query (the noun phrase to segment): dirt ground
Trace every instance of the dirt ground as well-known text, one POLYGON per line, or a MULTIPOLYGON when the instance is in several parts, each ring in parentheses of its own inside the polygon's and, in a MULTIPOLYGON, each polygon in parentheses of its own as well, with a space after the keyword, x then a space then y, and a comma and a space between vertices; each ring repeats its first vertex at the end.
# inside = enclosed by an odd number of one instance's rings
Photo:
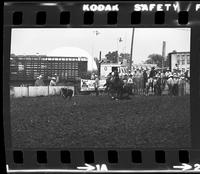
POLYGON ((179 148, 190 147, 190 101, 189 96, 180 97, 158 96, 134 96, 129 100, 112 100, 107 96, 84 96, 75 96, 70 102, 59 96, 36 97, 11 99, 11 116, 12 138, 13 147, 20 148, 60 148, 64 147, 79 148, 83 147, 100 148, 100 147, 107 148, 157 148, 179 148))

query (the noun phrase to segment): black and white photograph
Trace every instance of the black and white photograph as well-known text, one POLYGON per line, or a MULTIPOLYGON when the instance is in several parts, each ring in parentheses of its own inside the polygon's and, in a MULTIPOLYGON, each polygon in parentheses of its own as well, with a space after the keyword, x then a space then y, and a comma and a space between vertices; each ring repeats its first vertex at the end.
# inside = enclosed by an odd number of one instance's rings
POLYGON ((10 115, 12 144, 13 148, 187 148, 191 147, 191 125, 190 102, 190 51, 191 29, 187 28, 13 28, 11 32, 10 65, 10 75, 9 79, 10 89, 10 115))

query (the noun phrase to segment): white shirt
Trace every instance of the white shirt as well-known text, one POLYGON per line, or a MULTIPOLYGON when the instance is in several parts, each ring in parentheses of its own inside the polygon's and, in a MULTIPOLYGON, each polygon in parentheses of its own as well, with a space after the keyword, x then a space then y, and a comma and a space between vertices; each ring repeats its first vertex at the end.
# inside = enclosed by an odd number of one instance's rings
POLYGON ((56 86, 56 82, 53 80, 50 81, 50 86, 56 86))
POLYGON ((167 84, 173 85, 174 84, 174 80, 170 77, 167 81, 167 84))

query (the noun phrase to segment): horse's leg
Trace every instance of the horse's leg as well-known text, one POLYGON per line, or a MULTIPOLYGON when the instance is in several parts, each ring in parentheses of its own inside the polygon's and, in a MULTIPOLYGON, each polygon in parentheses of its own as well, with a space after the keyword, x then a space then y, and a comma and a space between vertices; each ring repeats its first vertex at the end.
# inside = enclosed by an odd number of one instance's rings
POLYGON ((156 90, 156 86, 153 86, 154 90, 153 88, 153 95, 156 95, 157 91, 156 90))

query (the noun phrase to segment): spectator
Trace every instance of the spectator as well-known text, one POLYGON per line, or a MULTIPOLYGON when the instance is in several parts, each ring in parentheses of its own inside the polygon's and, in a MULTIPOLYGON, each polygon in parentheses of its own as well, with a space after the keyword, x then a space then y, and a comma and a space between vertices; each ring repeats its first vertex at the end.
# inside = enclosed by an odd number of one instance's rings
POLYGON ((179 91, 179 96, 183 96, 184 94, 185 85, 185 81, 184 76, 182 76, 179 78, 178 85, 179 86, 178 93, 179 91))
POLYGON ((140 84, 140 73, 138 68, 137 71, 135 75, 135 84, 136 82, 135 88, 135 92, 138 93, 139 92, 140 84))
POLYGON ((95 74, 93 72, 91 75, 91 80, 94 80, 95 78, 95 74))
POLYGON ((125 74, 123 80, 123 81, 126 86, 128 79, 128 78, 127 74, 125 74))
POLYGON ((189 70, 187 69, 185 73, 185 77, 189 82, 190 77, 189 79, 189 70))
POLYGON ((52 77, 50 82, 49 86, 56 86, 56 78, 54 77, 52 77))
POLYGON ((143 90, 143 74, 142 69, 139 69, 139 88, 140 94, 143 90))
POLYGON ((41 74, 38 78, 37 76, 37 80, 35 82, 35 86, 45 86, 43 79, 43 76, 41 74))
POLYGON ((127 79, 127 84, 131 86, 132 88, 133 86, 133 76, 130 74, 127 79))
POLYGON ((177 75, 174 75, 174 82, 172 92, 173 90, 173 95, 176 96, 178 95, 178 80, 179 82, 178 77, 177 75))
POLYGON ((114 74, 115 79, 119 79, 119 74, 117 70, 116 71, 115 69, 114 74))
POLYGON ((169 95, 171 96, 173 94, 172 90, 174 82, 173 75, 170 75, 167 81, 167 83, 169 90, 169 95))
POLYGON ((176 74, 177 72, 178 74, 179 70, 178 64, 175 64, 175 66, 173 70, 176 74))
POLYGON ((143 89, 146 89, 146 84, 148 80, 148 76, 146 70, 144 70, 143 73, 143 89))

